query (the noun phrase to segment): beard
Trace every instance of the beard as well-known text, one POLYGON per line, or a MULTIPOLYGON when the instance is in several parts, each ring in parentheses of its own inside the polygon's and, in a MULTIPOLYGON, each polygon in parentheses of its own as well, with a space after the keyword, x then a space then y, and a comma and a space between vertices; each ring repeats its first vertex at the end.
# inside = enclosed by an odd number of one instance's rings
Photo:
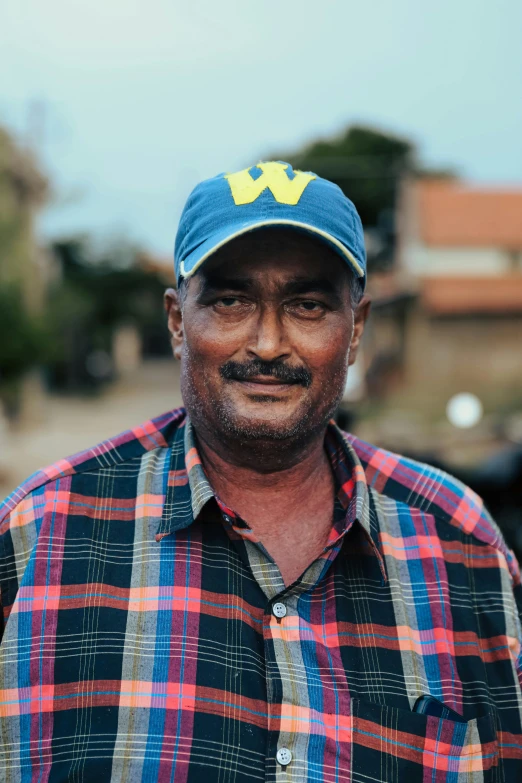
POLYGON ((262 462, 271 461, 285 461, 290 453, 300 452, 322 432, 334 414, 341 400, 346 380, 347 362, 329 372, 320 393, 313 393, 313 375, 308 369, 301 367, 290 367, 280 362, 264 362, 257 360, 247 363, 226 362, 219 370, 219 379, 213 378, 213 373, 203 368, 197 357, 193 357, 185 343, 182 359, 181 387, 184 404, 197 433, 214 445, 218 443, 226 448, 247 450, 262 462), (284 382, 297 384, 307 390, 297 408, 287 416, 282 416, 280 412, 281 400, 267 395, 251 396, 251 402, 259 404, 261 415, 241 413, 232 395, 227 392, 229 384, 254 377, 259 374, 271 376, 284 382))

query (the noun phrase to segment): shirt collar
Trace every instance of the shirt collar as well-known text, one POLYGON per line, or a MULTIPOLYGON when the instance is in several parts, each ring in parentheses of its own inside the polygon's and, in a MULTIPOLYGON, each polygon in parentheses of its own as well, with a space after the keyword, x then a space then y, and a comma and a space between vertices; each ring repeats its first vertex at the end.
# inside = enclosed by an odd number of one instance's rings
POLYGON ((328 425, 325 438, 325 446, 334 474, 337 490, 337 498, 346 510, 342 526, 335 531, 340 536, 344 535, 355 523, 359 524, 371 549, 377 558, 383 579, 387 582, 387 575, 384 554, 381 543, 379 521, 379 511, 374 502, 367 483, 365 470, 356 452, 343 431, 332 420, 328 425))
MULTIPOLYGON (((198 451, 193 426, 187 414, 177 429, 170 447, 171 455, 167 463, 167 474, 164 478, 165 500, 162 516, 156 534, 157 541, 173 532, 189 527, 199 515, 207 502, 216 496, 204 471, 198 451)), ((334 523, 332 538, 337 540, 349 530, 355 522, 359 523, 374 553, 377 557, 383 577, 387 579, 383 553, 380 542, 378 516, 371 500, 364 469, 353 447, 340 429, 332 420, 328 425, 325 438, 325 448, 333 470, 337 491, 337 498, 345 512, 334 523)))

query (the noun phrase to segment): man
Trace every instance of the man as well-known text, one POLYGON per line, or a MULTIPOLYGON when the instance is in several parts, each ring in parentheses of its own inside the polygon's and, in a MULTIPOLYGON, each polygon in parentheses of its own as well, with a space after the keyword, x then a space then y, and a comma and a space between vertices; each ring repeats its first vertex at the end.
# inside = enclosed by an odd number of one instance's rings
POLYGON ((198 184, 187 202, 176 238, 175 261, 178 289, 166 292, 166 306, 174 353, 180 361, 184 409, 175 410, 33 476, 5 501, 1 518, 1 587, 5 626, 0 651, 0 781, 206 781, 447 782, 522 781, 521 590, 518 565, 477 495, 439 470, 379 449, 339 430, 332 421, 369 312, 362 227, 354 206, 333 183, 275 161, 198 184))

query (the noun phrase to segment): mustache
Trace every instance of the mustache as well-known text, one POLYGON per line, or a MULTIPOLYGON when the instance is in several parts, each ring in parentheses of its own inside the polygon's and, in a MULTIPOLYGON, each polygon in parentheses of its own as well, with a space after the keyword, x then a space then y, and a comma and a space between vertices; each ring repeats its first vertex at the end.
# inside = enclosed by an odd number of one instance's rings
POLYGON ((270 376, 284 383, 301 385, 307 388, 311 386, 312 380, 312 373, 304 367, 292 367, 280 361, 267 361, 259 359, 255 359, 247 363, 243 363, 231 361, 226 362, 220 369, 221 376, 226 380, 247 381, 257 376, 270 376))

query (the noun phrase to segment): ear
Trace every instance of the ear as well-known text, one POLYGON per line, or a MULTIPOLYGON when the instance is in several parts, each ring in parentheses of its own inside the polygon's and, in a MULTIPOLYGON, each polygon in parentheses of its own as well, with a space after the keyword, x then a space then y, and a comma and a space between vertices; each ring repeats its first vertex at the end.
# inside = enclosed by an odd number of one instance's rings
POLYGON ((360 342, 364 329, 365 324, 370 312, 371 306, 371 297, 367 294, 365 294, 360 301, 354 313, 354 326, 349 355, 349 366, 353 365, 357 357, 357 354, 360 342))
POLYGON ((180 302, 179 291, 170 288, 165 291, 164 298, 164 306, 167 316, 168 329, 171 337, 171 341, 174 357, 179 360, 181 357, 181 350, 184 338, 182 309, 180 302))

